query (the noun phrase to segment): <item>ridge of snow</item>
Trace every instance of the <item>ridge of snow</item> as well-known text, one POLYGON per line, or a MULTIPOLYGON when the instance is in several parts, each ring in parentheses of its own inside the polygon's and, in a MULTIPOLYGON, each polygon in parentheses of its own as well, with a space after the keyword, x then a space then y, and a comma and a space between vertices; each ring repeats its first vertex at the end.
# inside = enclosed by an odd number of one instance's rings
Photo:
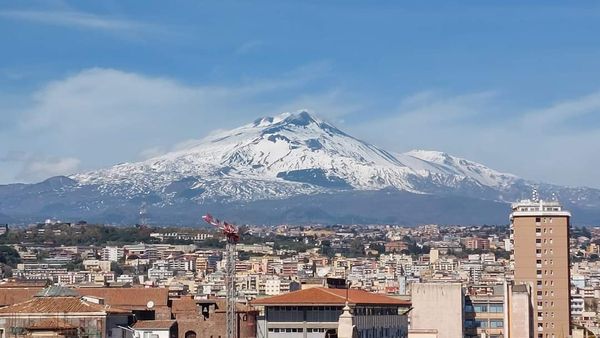
POLYGON ((376 190, 390 187, 417 193, 425 193, 423 185, 453 187, 467 180, 479 185, 499 188, 508 186, 518 178, 513 175, 497 172, 480 164, 439 152, 416 150, 401 154, 393 154, 351 136, 306 111, 290 112, 271 117, 264 117, 232 130, 216 132, 175 151, 140 162, 119 164, 109 168, 69 176, 81 185, 98 185, 107 192, 129 195, 154 192, 171 198, 170 186, 179 180, 189 179, 193 180, 192 188, 204 191, 198 199, 217 198, 252 200, 270 198, 282 198, 296 195, 331 191, 337 189, 281 178, 282 173, 301 171, 320 170, 327 179, 346 183, 351 189, 364 190, 376 190))

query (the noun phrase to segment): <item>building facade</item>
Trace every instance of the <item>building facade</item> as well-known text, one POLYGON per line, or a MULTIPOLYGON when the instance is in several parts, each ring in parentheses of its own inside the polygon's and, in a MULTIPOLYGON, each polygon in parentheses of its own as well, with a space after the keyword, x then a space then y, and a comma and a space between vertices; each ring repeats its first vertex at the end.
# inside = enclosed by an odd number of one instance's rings
POLYGON ((511 225, 511 238, 513 245, 512 259, 514 266, 514 284, 526 284, 531 286, 532 290, 533 325, 534 337, 543 338, 569 337, 570 333, 570 299, 569 238, 570 213, 564 210, 558 201, 544 201, 535 199, 521 201, 513 204, 510 217, 511 225))
POLYGON ((340 317, 347 302, 353 317, 353 326, 358 338, 404 338, 408 336, 408 321, 405 312, 410 308, 410 302, 378 294, 374 294, 361 290, 331 289, 320 287, 316 287, 256 300, 251 304, 263 308, 258 320, 257 338, 312 338, 337 337, 340 317))
POLYGON ((410 313, 411 323, 411 329, 420 330, 437 330, 438 334, 437 338, 449 338, 464 337, 464 292, 461 283, 413 283, 411 292, 413 309, 410 313))

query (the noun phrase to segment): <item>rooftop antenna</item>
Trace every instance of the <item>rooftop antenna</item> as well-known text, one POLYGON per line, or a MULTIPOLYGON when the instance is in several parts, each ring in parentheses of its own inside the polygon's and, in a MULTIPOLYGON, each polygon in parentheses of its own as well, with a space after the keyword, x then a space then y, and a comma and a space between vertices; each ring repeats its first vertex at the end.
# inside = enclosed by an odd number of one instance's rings
POLYGON ((537 187, 533 187, 532 192, 532 201, 535 202, 539 202, 540 200, 539 195, 539 191, 538 193, 537 187))
POLYGON ((148 221, 148 214, 145 200, 141 205, 139 211, 139 225, 142 226, 142 227, 147 225, 148 221))

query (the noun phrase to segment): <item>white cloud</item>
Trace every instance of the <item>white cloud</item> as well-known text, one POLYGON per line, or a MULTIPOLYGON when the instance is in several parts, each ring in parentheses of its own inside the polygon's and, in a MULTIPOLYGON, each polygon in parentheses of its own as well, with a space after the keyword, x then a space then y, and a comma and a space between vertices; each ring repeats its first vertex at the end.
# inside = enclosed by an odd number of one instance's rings
MULTIPOLYGON (((294 94, 302 91, 305 86, 327 72, 328 63, 315 63, 289 72, 277 78, 253 79, 237 85, 209 86, 187 84, 165 77, 156 77, 106 68, 91 68, 48 83, 30 95, 18 110, 11 113, 18 118, 16 125, 9 132, 0 134, 0 143, 7 145, 0 153, 0 158, 8 151, 24 151, 28 153, 42 154, 47 157, 58 157, 62 154, 75 154, 81 161, 80 170, 85 170, 108 166, 115 163, 149 158, 177 148, 177 144, 186 139, 199 139, 215 129, 228 129, 253 120, 257 117, 279 112, 276 108, 303 95, 294 94)), ((4 173, 0 178, 5 181, 8 174, 4 173)), ((21 179, 35 175, 21 175, 21 179)), ((13 178, 18 174, 13 167, 13 178)))
POLYGON ((545 108, 534 110, 525 114, 522 120, 522 123, 527 124, 544 126, 553 125, 559 125, 562 123, 567 122, 571 119, 590 114, 600 114, 600 91, 596 91, 596 92, 580 97, 559 102, 545 108))
POLYGON ((233 128, 262 116, 306 108, 336 122, 346 121, 343 128, 353 135, 393 151, 405 151, 416 148, 441 150, 486 164, 493 168, 528 178, 563 184, 600 186, 593 169, 600 166, 600 131, 596 128, 583 128, 575 134, 563 126, 572 118, 594 113, 600 105, 600 93, 574 98, 536 109, 522 111, 495 91, 452 94, 436 91, 427 91, 399 98, 393 109, 375 108, 377 100, 342 88, 325 88, 319 91, 306 91, 307 87, 328 72, 329 64, 325 62, 306 66, 275 78, 249 80, 237 85, 192 85, 164 77, 149 76, 112 69, 99 68, 87 69, 47 84, 31 95, 25 109, 18 111, 19 127, 0 134, 0 144, 7 145, 0 154, 1 158, 9 151, 42 154, 41 158, 71 158, 71 161, 45 160, 25 171, 11 166, 12 174, 0 173, 0 180, 9 181, 18 176, 30 179, 40 176, 46 167, 60 168, 45 173, 68 172, 65 168, 74 167, 84 170, 107 166, 119 162, 145 159, 192 144, 215 130, 233 128), (73 157, 82 160, 76 166, 73 157))
POLYGON ((37 10, 2 10, 0 14, 1 17, 17 20, 60 26, 119 32, 135 32, 156 31, 157 27, 136 21, 99 15, 72 10, 47 10, 43 11, 37 10))
POLYGON ((600 186, 594 174, 595 168, 600 167, 600 148, 597 143, 600 138, 600 128, 578 128, 576 134, 565 124, 569 119, 597 111, 600 95, 594 94, 566 100, 544 107, 523 112, 509 104, 506 99, 494 92, 483 92, 449 95, 431 91, 416 94, 402 99, 397 110, 383 118, 374 118, 351 128, 354 133, 360 135, 370 135, 370 140, 393 151, 405 151, 413 149, 430 149, 444 151, 483 163, 495 169, 516 174, 525 178, 559 184, 600 186))
POLYGON ((32 157, 24 162, 21 172, 17 176, 17 178, 27 181, 36 181, 59 175, 67 175, 75 173, 79 167, 80 163, 80 160, 72 157, 60 158, 36 158, 32 157))
POLYGON ((265 45, 265 42, 264 42, 260 40, 251 40, 246 42, 241 45, 236 49, 235 54, 242 55, 250 54, 251 53, 259 49, 265 45))

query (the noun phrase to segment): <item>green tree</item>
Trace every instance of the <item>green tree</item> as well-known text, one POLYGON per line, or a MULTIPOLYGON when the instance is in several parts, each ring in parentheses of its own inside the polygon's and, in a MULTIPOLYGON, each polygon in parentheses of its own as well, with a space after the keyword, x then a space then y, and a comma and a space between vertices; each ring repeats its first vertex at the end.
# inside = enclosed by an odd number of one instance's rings
POLYGON ((13 248, 9 246, 1 245, 0 246, 0 263, 2 263, 8 265, 12 267, 16 267, 17 264, 21 262, 21 259, 19 253, 13 248))
POLYGON ((113 271, 117 277, 123 274, 123 270, 120 265, 116 262, 112 261, 111 264, 111 271, 113 271))

